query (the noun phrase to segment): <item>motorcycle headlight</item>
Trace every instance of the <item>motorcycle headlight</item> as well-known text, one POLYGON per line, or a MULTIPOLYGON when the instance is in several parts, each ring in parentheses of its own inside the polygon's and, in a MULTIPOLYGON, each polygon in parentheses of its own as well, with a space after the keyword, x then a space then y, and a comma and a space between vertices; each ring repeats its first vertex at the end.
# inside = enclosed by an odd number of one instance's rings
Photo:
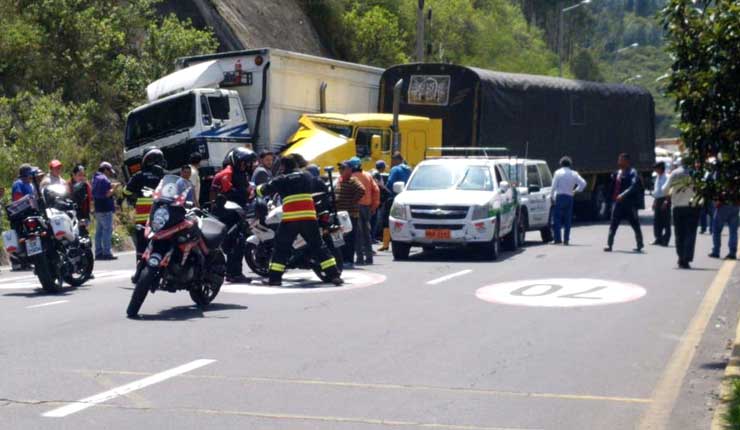
POLYGON ((490 203, 485 205, 477 205, 473 206, 472 220, 475 220, 489 218, 492 216, 492 209, 490 203))
POLYGON ((169 212, 166 208, 160 208, 156 210, 152 216, 150 224, 152 231, 156 232, 162 229, 167 223, 170 217, 169 212))
POLYGON ((397 219, 403 220, 407 220, 409 219, 407 207, 406 205, 394 202, 391 208, 390 212, 390 216, 391 216, 397 219))

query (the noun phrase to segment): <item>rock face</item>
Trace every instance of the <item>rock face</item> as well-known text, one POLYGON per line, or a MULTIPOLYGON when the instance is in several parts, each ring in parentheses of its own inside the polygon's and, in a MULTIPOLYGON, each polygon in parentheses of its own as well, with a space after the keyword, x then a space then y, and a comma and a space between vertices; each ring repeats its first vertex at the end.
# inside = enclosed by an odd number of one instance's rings
POLYGON ((179 18, 190 18, 197 28, 212 27, 221 44, 220 50, 225 51, 268 47, 277 48, 314 55, 327 56, 328 52, 322 45, 318 35, 310 20, 296 0, 167 0, 157 6, 161 14, 175 13, 179 18))

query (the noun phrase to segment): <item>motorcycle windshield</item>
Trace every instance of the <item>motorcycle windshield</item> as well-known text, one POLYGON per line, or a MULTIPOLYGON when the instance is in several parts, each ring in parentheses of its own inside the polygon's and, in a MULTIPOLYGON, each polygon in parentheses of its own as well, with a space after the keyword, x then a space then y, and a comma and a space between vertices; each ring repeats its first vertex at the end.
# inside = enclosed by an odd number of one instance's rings
POLYGON ((188 195, 192 188, 192 184, 188 180, 175 175, 166 175, 160 182, 152 197, 155 204, 156 203, 165 203, 171 206, 182 206, 186 203, 188 195))

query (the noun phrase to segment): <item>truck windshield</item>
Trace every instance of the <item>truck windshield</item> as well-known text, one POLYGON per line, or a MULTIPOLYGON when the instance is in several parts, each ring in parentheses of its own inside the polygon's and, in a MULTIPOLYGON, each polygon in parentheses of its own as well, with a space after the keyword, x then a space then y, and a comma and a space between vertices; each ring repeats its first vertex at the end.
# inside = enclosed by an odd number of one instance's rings
POLYGON ((127 120, 125 139, 125 145, 126 149, 134 148, 160 138, 186 130, 194 126, 196 121, 195 104, 195 95, 190 93, 162 102, 158 103, 139 111, 130 114, 127 120))
POLYGON ((314 121, 317 125, 323 128, 327 129, 332 132, 348 138, 352 136, 352 126, 328 123, 318 122, 314 121))
POLYGON ((493 191, 493 183, 490 170, 487 166, 468 166, 461 164, 453 165, 430 165, 420 166, 414 174, 407 188, 409 190, 434 190, 453 189, 477 191, 493 191))

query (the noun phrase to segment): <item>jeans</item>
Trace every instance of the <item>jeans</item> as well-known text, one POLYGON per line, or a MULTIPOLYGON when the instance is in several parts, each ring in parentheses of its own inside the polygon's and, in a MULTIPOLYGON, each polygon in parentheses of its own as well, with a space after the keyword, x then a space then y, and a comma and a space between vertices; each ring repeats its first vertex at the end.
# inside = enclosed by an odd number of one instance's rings
POLYGON ((95 243, 95 251, 96 257, 112 255, 111 247, 112 247, 111 241, 113 230, 113 212, 96 212, 95 215, 96 222, 95 243))
POLYGON ((693 260, 695 247, 695 242, 697 234, 697 226, 699 221, 700 209, 691 207, 673 207, 673 217, 675 232, 676 251, 680 263, 689 263, 693 260))
POLYGON ((713 228, 712 223, 713 225, 713 209, 708 202, 701 207, 699 222, 701 233, 705 233, 708 227, 710 233, 712 233, 713 228))
POLYGON ((733 205, 727 205, 723 204, 715 209, 712 222, 713 248, 711 252, 715 255, 719 255, 721 246, 721 235, 725 222, 728 226, 729 230, 729 251, 730 255, 736 255, 738 243, 738 218, 740 211, 740 207, 733 205))
POLYGON ((553 224, 554 242, 561 242, 561 227, 564 231, 564 238, 565 242, 569 242, 572 219, 574 200, 573 196, 559 194, 556 196, 555 205, 553 212, 553 224))
POLYGON ((627 220, 634 231, 638 249, 643 247, 643 238, 638 216, 638 209, 634 204, 617 203, 613 207, 609 231, 608 242, 609 247, 613 247, 614 238, 617 230, 622 220, 627 220))
POLYGON ((360 205, 360 214, 357 225, 357 229, 355 237, 355 252, 357 261, 356 262, 360 264, 365 263, 372 264, 373 260, 372 247, 372 241, 370 227, 371 210, 369 206, 360 205))
POLYGON ((671 235, 671 215, 670 206, 665 204, 667 200, 664 198, 656 198, 654 204, 654 234, 656 243, 665 246, 667 246, 670 241, 671 235))

